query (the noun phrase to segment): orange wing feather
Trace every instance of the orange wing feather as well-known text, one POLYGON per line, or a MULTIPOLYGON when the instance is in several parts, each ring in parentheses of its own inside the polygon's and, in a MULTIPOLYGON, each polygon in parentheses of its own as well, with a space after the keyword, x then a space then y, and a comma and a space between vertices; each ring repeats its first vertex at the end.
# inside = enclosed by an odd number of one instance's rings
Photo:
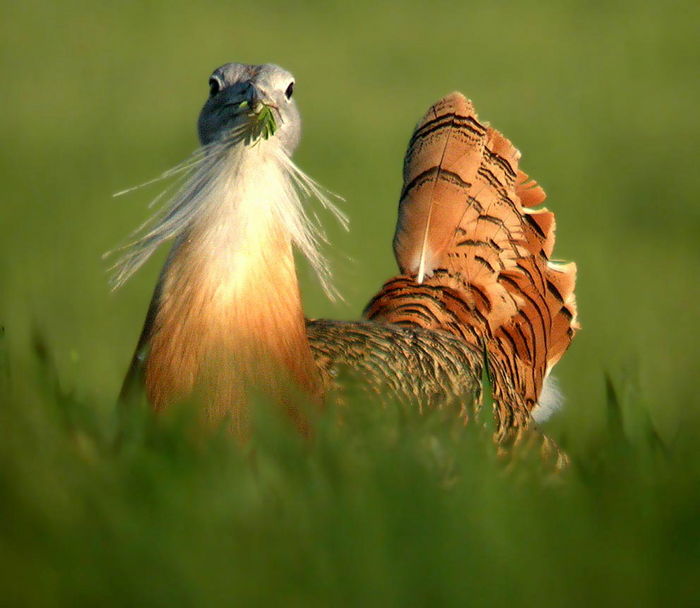
POLYGON ((442 330, 455 334, 475 346, 486 346, 495 376, 496 397, 520 403, 529 413, 538 402, 544 379, 568 347, 578 326, 574 293, 576 266, 550 263, 555 240, 555 215, 545 209, 534 209, 546 199, 543 189, 518 168, 520 154, 507 138, 479 121, 471 102, 456 92, 436 103, 417 126, 410 141, 404 168, 404 182, 394 243, 395 254, 403 276, 388 282, 381 293, 371 302, 365 313, 370 319, 442 330))

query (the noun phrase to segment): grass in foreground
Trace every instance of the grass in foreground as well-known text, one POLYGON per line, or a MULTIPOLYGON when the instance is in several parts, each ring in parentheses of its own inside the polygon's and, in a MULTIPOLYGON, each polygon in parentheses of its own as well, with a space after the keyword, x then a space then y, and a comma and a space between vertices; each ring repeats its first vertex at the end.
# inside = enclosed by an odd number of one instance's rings
POLYGON ((700 464, 697 455, 663 444, 630 392, 608 383, 609 426, 597 442, 571 453, 572 469, 559 477, 543 471, 534 458, 506 467, 497 458, 488 433, 476 425, 463 427, 449 410, 419 416, 399 407, 382 409, 357 401, 343 411, 344 425, 338 426, 333 411, 316 418, 314 442, 304 442, 281 417, 262 406, 257 409, 255 440, 242 449, 224 432, 207 432, 198 427, 191 407, 155 420, 146 410, 119 411, 82 401, 63 389, 46 350, 37 342, 34 360, 29 363, 0 354, 0 574, 3 602, 8 605, 399 605, 671 605, 696 599, 695 576, 700 565, 700 464), (128 430, 121 442, 114 441, 123 428, 128 430))

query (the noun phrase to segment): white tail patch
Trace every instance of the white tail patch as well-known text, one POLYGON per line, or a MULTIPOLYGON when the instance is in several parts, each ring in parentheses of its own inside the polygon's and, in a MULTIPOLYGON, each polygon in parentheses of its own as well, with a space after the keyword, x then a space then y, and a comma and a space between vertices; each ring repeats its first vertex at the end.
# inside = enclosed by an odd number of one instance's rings
POLYGON ((544 381, 538 403, 532 411, 531 416, 537 424, 541 424, 545 422, 557 411, 563 407, 565 399, 558 382, 554 376, 549 374, 544 381))

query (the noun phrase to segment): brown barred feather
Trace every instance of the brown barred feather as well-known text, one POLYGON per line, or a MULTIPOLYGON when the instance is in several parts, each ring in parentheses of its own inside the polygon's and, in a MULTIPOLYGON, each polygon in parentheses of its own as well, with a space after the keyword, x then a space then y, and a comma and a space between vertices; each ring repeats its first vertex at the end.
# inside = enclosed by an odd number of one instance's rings
POLYGON ((390 280, 365 309, 366 319, 448 332, 464 341, 472 353, 485 346, 495 382, 495 395, 504 416, 525 420, 537 404, 545 378, 568 347, 578 326, 574 293, 576 265, 550 262, 555 240, 555 215, 545 209, 534 209, 545 201, 545 191, 518 168, 520 152, 496 130, 479 122, 471 102, 456 92, 436 103, 417 126, 409 144, 404 167, 404 182, 394 243, 395 254, 403 276, 390 280))

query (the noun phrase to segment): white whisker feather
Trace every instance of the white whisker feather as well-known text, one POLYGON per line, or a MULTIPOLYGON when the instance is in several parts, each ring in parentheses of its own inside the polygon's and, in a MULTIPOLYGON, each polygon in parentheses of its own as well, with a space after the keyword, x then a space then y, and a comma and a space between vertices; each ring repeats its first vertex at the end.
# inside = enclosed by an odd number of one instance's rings
MULTIPOLYGON (((111 268, 113 272, 110 282, 113 289, 121 287, 165 241, 178 237, 189 230, 196 222, 220 209, 222 204, 230 202, 227 195, 240 177, 235 170, 244 154, 261 153, 250 149, 256 146, 265 146, 265 153, 278 168, 281 181, 276 191, 278 195, 270 198, 271 211, 288 232, 292 242, 308 260, 329 298, 334 299, 340 296, 332 284, 328 263, 320 251, 320 244, 328 241, 320 225, 317 214, 313 211, 314 222, 306 212, 304 204, 315 198, 338 219, 343 228, 347 229, 347 217, 329 200, 329 196, 319 185, 296 166, 283 148, 273 141, 258 141, 251 147, 245 143, 246 129, 237 129, 224 139, 201 147, 185 160, 155 179, 117 194, 121 195, 146 185, 182 174, 180 182, 170 186, 153 201, 150 206, 161 200, 175 185, 180 185, 177 190, 157 212, 129 236, 139 238, 117 249, 125 253, 111 268)), ((268 185, 263 183, 259 186, 263 189, 268 185)), ((103 255, 107 258, 114 250, 103 255)))

